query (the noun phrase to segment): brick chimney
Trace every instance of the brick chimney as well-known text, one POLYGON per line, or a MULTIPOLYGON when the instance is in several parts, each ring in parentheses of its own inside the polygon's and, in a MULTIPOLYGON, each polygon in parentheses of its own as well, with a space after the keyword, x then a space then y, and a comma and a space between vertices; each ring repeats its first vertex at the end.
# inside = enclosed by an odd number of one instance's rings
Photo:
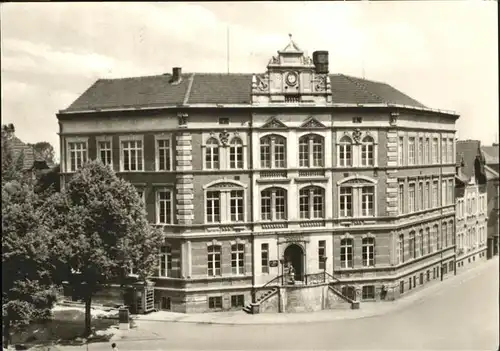
POLYGON ((180 67, 173 67, 172 72, 172 78, 170 83, 173 84, 178 84, 181 82, 182 78, 182 68, 180 67))

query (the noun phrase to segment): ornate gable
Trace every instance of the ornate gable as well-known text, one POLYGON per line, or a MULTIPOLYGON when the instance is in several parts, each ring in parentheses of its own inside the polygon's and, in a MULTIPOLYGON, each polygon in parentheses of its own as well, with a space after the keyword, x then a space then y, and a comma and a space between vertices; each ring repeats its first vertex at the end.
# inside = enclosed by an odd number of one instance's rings
POLYGON ((273 129, 286 129, 287 127, 284 123, 278 120, 278 119, 274 117, 272 118, 262 126, 262 128, 273 129))
POLYGON ((299 127, 304 128, 326 128, 326 126, 313 117, 310 117, 299 127))

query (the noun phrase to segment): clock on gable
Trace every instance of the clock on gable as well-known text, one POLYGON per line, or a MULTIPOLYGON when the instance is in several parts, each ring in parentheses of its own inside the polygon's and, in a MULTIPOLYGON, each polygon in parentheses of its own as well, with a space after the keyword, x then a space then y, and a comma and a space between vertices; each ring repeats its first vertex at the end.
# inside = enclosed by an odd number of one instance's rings
POLYGON ((298 77, 296 72, 289 72, 287 73, 286 74, 286 79, 285 77, 286 82, 289 86, 293 86, 297 84, 298 80, 298 77))

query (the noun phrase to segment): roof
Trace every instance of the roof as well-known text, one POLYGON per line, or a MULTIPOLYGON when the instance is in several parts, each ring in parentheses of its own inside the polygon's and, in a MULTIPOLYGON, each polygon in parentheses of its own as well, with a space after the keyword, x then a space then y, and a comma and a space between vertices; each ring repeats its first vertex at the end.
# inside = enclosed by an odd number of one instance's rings
MULTIPOLYGON (((182 79, 179 84, 171 84, 172 74, 114 79, 99 79, 91 86, 65 110, 60 112, 71 112, 115 108, 153 108, 157 106, 172 106, 209 103, 216 104, 251 104, 252 84, 252 74, 233 73, 229 74, 219 73, 185 73, 181 75, 182 79)), ((372 81, 340 74, 330 75, 333 103, 360 104, 379 103, 405 105, 420 108, 426 108, 424 105, 389 85, 384 83, 372 81)))
POLYGON ((45 159, 41 155, 37 154, 31 145, 25 143, 15 136, 13 136, 11 142, 11 147, 13 154, 14 158, 18 158, 22 153, 23 157, 23 165, 22 170, 29 170, 34 167, 37 169, 48 169, 50 165, 48 165, 45 159))
POLYGON ((475 162, 477 156, 482 157, 480 142, 479 140, 459 140, 456 144, 456 157, 457 163, 461 163, 461 167, 460 171, 467 177, 470 179, 473 175, 480 176, 475 174, 475 162))
POLYGON ((485 159, 487 165, 493 168, 494 165, 497 165, 497 169, 500 162, 499 159, 499 149, 498 145, 495 145, 491 146, 482 146, 481 149, 484 155, 485 159))

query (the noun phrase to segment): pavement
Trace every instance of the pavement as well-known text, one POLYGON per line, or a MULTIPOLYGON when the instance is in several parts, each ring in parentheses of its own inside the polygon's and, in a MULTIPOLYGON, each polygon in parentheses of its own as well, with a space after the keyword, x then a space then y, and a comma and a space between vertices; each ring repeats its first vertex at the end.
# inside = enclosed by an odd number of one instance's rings
POLYGON ((479 274, 483 271, 494 265, 498 264, 499 259, 498 256, 483 263, 478 263, 476 266, 456 275, 448 275, 442 282, 438 279, 430 282, 423 286, 406 293, 402 298, 394 301, 370 302, 361 302, 359 310, 343 309, 326 310, 314 312, 292 313, 274 313, 250 314, 240 311, 204 313, 190 314, 161 311, 155 312, 145 315, 139 315, 132 317, 136 321, 192 323, 205 324, 238 325, 284 324, 290 324, 333 321, 366 318, 383 315, 397 310, 423 301, 428 295, 445 288, 461 284, 479 274))
POLYGON ((361 304, 361 310, 334 310, 310 313, 252 315, 232 313, 181 315, 174 313, 157 313, 134 320, 135 327, 129 330, 112 329, 114 334, 110 341, 77 346, 57 346, 50 350, 84 351, 109 351, 112 342, 116 342, 120 351, 131 350, 288 350, 480 350, 499 350, 499 311, 498 307, 499 261, 497 258, 476 265, 469 270, 417 291, 395 302, 385 303, 361 304))

